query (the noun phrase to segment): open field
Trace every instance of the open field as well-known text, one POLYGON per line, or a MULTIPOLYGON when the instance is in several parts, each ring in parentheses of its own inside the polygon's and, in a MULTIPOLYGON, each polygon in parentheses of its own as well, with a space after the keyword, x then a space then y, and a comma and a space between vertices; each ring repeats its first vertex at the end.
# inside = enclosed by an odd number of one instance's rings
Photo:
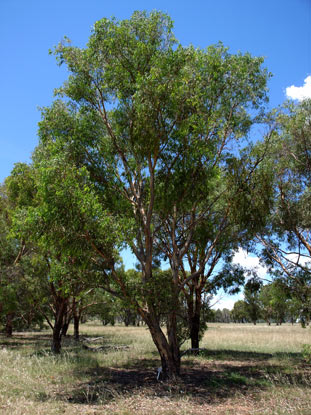
MULTIPOLYGON (((156 381, 156 370, 159 365, 159 359, 148 332, 145 327, 104 327, 98 323, 89 323, 81 326, 81 334, 88 349, 76 344, 70 336, 64 340, 63 353, 58 358, 49 353, 50 335, 49 331, 38 333, 17 333, 10 340, 0 334, 0 414, 17 415, 91 414, 146 415, 197 415, 201 414, 234 415, 258 414, 263 415, 311 415, 311 365, 304 360, 301 354, 302 344, 311 344, 311 328, 303 329, 297 325, 272 326, 258 325, 211 324, 201 344, 206 350, 199 356, 183 356, 182 361, 182 379, 175 383, 164 383, 156 381)), ((183 348, 188 349, 187 343, 183 348)))

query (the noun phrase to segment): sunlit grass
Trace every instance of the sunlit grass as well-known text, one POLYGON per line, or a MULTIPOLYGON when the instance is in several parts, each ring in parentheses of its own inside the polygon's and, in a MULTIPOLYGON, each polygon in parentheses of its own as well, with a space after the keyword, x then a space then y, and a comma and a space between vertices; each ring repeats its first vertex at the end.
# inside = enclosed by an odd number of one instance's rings
MULTIPOLYGON (((300 353, 303 344, 311 344, 311 330, 289 325, 275 326, 258 325, 210 324, 200 346, 207 349, 198 356, 184 356, 182 362, 182 382, 172 385, 155 382, 156 369, 160 364, 157 352, 146 327, 105 327, 98 323, 91 322, 81 326, 81 343, 76 343, 71 336, 64 339, 62 353, 58 358, 50 354, 50 332, 34 333, 18 333, 9 340, 0 334, 0 415, 73 414, 163 415, 198 414, 236 415, 243 414, 285 415, 289 414, 310 415, 311 399, 311 366, 305 363, 300 353)), ((189 343, 185 343, 183 349, 190 348, 189 343)))
POLYGON ((248 324, 224 324, 210 323, 207 331, 201 343, 201 347, 205 347, 212 350, 220 350, 225 349, 245 351, 251 351, 265 353, 287 352, 292 353, 300 353, 303 344, 311 343, 311 328, 303 329, 299 324, 293 325, 285 324, 280 326, 261 324, 254 325, 248 324))

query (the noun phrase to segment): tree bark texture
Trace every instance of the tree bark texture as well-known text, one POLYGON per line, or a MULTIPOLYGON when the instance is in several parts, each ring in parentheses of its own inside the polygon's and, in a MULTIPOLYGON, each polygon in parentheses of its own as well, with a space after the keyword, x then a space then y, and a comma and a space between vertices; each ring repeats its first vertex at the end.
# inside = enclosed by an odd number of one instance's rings
MULTIPOLYGON (((162 369, 162 380, 173 380, 180 376, 180 353, 178 343, 174 341, 175 342, 168 341, 162 330, 158 321, 153 312, 152 312, 145 316, 143 318, 149 329, 153 340, 156 346, 160 356, 162 369)), ((168 338, 172 337, 174 333, 172 333, 172 327, 168 327, 168 338)))

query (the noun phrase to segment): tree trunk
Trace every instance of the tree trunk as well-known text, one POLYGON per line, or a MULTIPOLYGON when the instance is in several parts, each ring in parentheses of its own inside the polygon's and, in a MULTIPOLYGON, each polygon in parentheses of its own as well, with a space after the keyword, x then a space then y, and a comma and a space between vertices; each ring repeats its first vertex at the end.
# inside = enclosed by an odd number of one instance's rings
POLYGON ((62 336, 64 336, 64 338, 67 334, 67 333, 69 326, 70 322, 67 321, 63 324, 62 329, 62 336))
POLYGON ((79 341, 79 329, 80 319, 80 315, 76 313, 75 312, 73 319, 74 317, 74 339, 77 341, 79 341))
POLYGON ((190 331, 191 347, 193 349, 197 349, 199 348, 199 344, 200 322, 200 313, 194 312, 196 313, 192 316, 191 321, 190 331))
POLYGON ((69 301, 65 300, 66 302, 64 306, 64 312, 62 328, 62 336, 66 337, 70 323, 72 315, 71 309, 70 311, 68 308, 68 302, 69 301))
POLYGON ((172 368, 171 371, 173 371, 173 378, 180 376, 180 351, 179 344, 177 336, 177 316, 176 312, 178 305, 176 305, 170 313, 168 317, 167 334, 168 334, 169 346, 172 358, 169 364, 172 368))
MULTIPOLYGON (((161 328, 153 310, 146 316, 142 316, 150 331, 153 340, 158 350, 160 357, 161 361, 162 371, 161 378, 164 380, 173 380, 180 376, 180 353, 178 343, 174 341, 168 342, 161 328)), ((168 329, 168 337, 171 338, 176 337, 172 331, 173 329, 172 324, 168 329)))
POLYGON ((13 318, 14 314, 12 313, 8 313, 6 316, 6 322, 5 329, 6 337, 12 337, 13 331, 13 318))
POLYGON ((74 339, 77 341, 79 341, 79 328, 80 320, 82 312, 80 309, 80 312, 77 306, 78 305, 76 300, 74 297, 73 302, 72 309, 74 324, 74 339))
MULTIPOLYGON (((190 291, 188 295, 186 295, 189 332, 191 343, 191 349, 199 349, 200 336, 201 320, 202 301, 201 294, 201 290, 198 284, 198 277, 192 281, 192 285, 190 287, 190 291)), ((193 350, 192 353, 194 354, 198 354, 198 351, 193 350)))
POLYGON ((82 313, 82 310, 77 308, 77 303, 75 299, 72 306, 73 318, 73 336, 76 341, 79 341, 80 335, 79 331, 80 327, 80 321, 82 313))
POLYGON ((59 354, 61 350, 61 345, 62 331, 64 323, 65 315, 67 310, 67 306, 68 300, 67 298, 59 297, 58 297, 56 301, 55 308, 56 308, 55 321, 54 323, 53 332, 51 348, 52 353, 57 354, 59 354))
POLYGON ((128 315, 126 315, 124 319, 125 326, 128 327, 130 323, 130 320, 128 315))
POLYGON ((62 329, 62 325, 58 324, 55 324, 54 326, 53 333, 51 349, 52 353, 57 354, 59 354, 61 350, 61 345, 62 329))
MULTIPOLYGON (((195 298, 193 312, 191 316, 190 317, 190 330, 191 348, 194 349, 198 349, 199 347, 200 338, 201 318, 202 300, 201 295, 201 291, 200 289, 196 289, 194 293, 195 294, 195 298)), ((194 354, 195 354, 199 353, 195 351, 194 354)))

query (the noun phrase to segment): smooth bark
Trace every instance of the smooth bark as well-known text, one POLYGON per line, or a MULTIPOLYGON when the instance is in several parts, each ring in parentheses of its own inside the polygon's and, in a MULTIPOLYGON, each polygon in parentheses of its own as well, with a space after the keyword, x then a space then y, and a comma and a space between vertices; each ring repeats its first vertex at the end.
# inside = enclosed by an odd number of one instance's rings
MULTIPOLYGON (((168 327, 168 340, 162 330, 156 318, 151 314, 149 314, 145 321, 150 331, 153 340, 156 346, 160 356, 161 361, 162 373, 162 380, 174 380, 180 376, 180 353, 177 341, 172 341, 175 337, 174 329, 172 325, 172 320, 168 327)), ((172 316, 170 320, 175 319, 172 316)))

